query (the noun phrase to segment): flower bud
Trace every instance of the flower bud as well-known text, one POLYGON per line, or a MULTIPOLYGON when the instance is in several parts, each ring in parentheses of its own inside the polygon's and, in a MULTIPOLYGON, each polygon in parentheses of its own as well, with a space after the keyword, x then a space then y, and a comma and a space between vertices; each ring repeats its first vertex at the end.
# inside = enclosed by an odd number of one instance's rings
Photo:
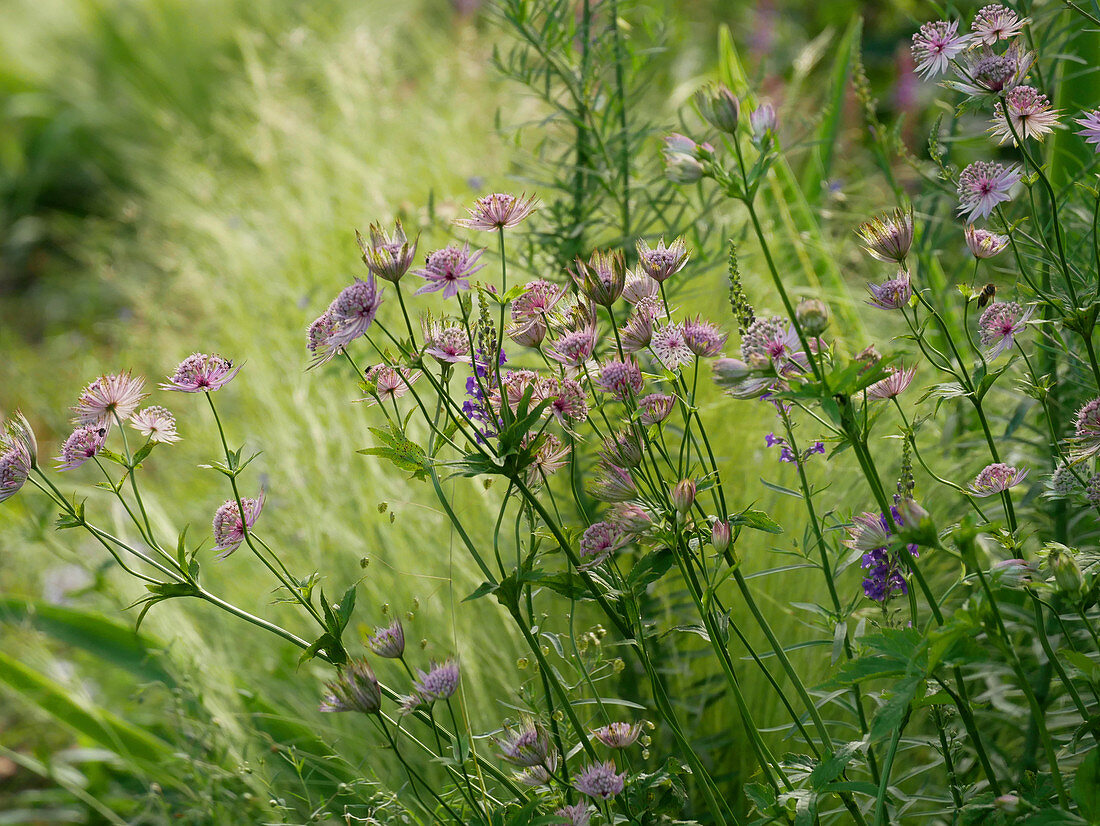
POLYGON ((703 177, 704 169, 699 157, 708 155, 705 143, 702 147, 684 135, 674 134, 665 137, 665 144, 663 152, 666 165, 666 176, 675 183, 694 183, 703 177))
POLYGON ((718 130, 730 134, 735 134, 740 116, 740 104, 738 98, 725 86, 721 84, 708 84, 696 92, 694 96, 695 103, 702 117, 718 130))
POLYGON ((738 359, 730 358, 718 358, 713 363, 713 371, 715 379, 720 385, 726 386, 735 384, 750 376, 752 371, 748 364, 738 359))
POLYGON ((671 501, 678 514, 682 516, 687 514, 694 503, 697 489, 695 481, 691 479, 684 479, 675 485, 671 492, 671 501))
POLYGON ((1067 595, 1076 596, 1080 594, 1084 586, 1084 579, 1081 569, 1074 556, 1075 551, 1060 543, 1050 542, 1047 547, 1047 563, 1055 579, 1056 585, 1059 591, 1067 595))
POLYGON ((821 301, 817 299, 806 299, 799 304, 796 311, 796 317, 800 325, 808 336, 818 338, 829 325, 829 314, 827 306, 821 301))
POLYGON ((759 146, 763 144, 766 138, 770 137, 776 128, 777 120, 774 108, 768 103, 761 103, 750 115, 750 123, 753 143, 759 146))
POLYGON ((718 520, 714 522, 712 526, 712 544, 716 552, 720 554, 724 553, 729 547, 732 539, 731 528, 729 521, 718 520))

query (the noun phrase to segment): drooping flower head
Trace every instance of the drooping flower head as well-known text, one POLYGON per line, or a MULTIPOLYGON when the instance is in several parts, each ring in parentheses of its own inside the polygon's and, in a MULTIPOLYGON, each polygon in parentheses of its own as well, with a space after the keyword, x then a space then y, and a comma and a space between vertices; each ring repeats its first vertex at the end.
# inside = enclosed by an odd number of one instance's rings
POLYGON ((375 629, 374 633, 366 640, 367 647, 376 655, 385 658, 396 659, 402 657, 405 649, 405 637, 402 624, 398 618, 386 626, 375 629))
POLYGON ((344 348, 351 342, 365 334, 371 326, 382 301, 382 292, 377 286, 373 272, 365 281, 357 278, 354 283, 345 287, 332 303, 328 310, 335 324, 334 328, 329 337, 328 346, 337 349, 344 348))
POLYGON ((588 765, 576 775, 574 785, 577 790, 593 798, 606 801, 614 797, 623 791, 626 774, 616 774, 614 762, 605 761, 588 765))
POLYGON ((176 429, 176 421, 174 415, 163 406, 151 405, 133 414, 130 419, 130 425, 153 442, 162 443, 171 443, 179 441, 176 429))
POLYGON ((579 544, 581 558, 584 562, 584 567, 591 567, 597 565, 609 556, 614 551, 622 547, 628 540, 615 524, 604 521, 592 523, 584 532, 579 544))
POLYGON ((537 198, 533 196, 528 198, 523 195, 518 196, 506 193, 494 193, 477 199, 473 208, 469 209, 470 217, 456 220, 457 224, 476 230, 493 231, 515 227, 530 215, 538 206, 537 198))
POLYGON ((985 309, 978 322, 980 343, 987 348, 986 357, 992 359, 999 356, 1014 344, 1015 336, 1023 331, 1034 310, 1032 306, 1025 310, 1016 302, 994 302, 985 309))
POLYGON ((1021 172, 1019 167, 1015 165, 1006 167, 998 162, 977 161, 966 167, 960 177, 958 187, 959 202, 958 212, 968 221, 988 217, 997 205, 1010 200, 1012 188, 1021 180, 1021 172))
POLYGON ((576 262, 576 268, 570 273, 579 290, 590 300, 599 306, 611 307, 622 293, 625 286, 625 261, 621 251, 607 252, 597 250, 591 256, 588 262, 578 258, 576 262))
POLYGON ((973 36, 979 40, 983 45, 991 46, 1000 40, 1008 40, 1020 34, 1024 26, 1030 21, 1026 18, 1021 19, 1014 11, 999 4, 991 4, 985 6, 978 11, 971 25, 973 36))
POLYGON ((1059 111, 1052 108, 1046 95, 1029 86, 1017 86, 1006 93, 1003 108, 999 102, 995 108, 990 132, 1003 144, 1010 139, 1015 146, 1018 138, 1023 139, 1031 138, 1042 142, 1046 134, 1050 133, 1058 124, 1059 111))
MULTIPOLYGON (((382 402, 392 402, 408 393, 409 386, 419 378, 420 373, 403 366, 396 367, 385 364, 376 364, 366 370, 365 375, 366 384, 374 389, 372 395, 382 402)), ((368 406, 377 403, 374 397, 368 400, 368 406)))
POLYGON ((350 711, 370 714, 379 713, 382 696, 379 683, 367 659, 352 659, 342 667, 336 679, 326 684, 327 691, 320 705, 320 712, 346 712, 350 711))
POLYGON ((898 208, 892 213, 886 213, 860 225, 856 231, 865 245, 865 249, 871 256, 880 261, 901 263, 906 259, 912 244, 914 235, 912 207, 905 209, 898 208))
POLYGON ((17 413, 14 419, 6 423, 4 433, 0 438, 0 503, 16 495, 26 482, 34 465, 37 461, 37 444, 32 430, 21 413, 17 413))
POLYGON ((548 786, 551 782, 552 773, 557 771, 559 760, 557 750, 552 750, 548 755, 547 762, 543 765, 527 767, 514 773, 515 780, 520 783, 529 787, 548 786))
POLYGON ((74 415, 73 423, 83 426, 94 426, 109 427, 116 417, 120 420, 128 419, 140 403, 148 394, 144 393, 144 379, 140 377, 133 377, 130 372, 100 376, 83 389, 73 410, 74 415))
POLYGON ((183 360, 169 379, 160 385, 161 389, 195 393, 200 392, 212 392, 218 390, 234 378, 240 370, 240 366, 234 367, 231 361, 217 354, 195 353, 183 360))
POLYGON ((624 535, 635 536, 642 534, 653 526, 653 517, 641 506, 635 503, 625 502, 613 504, 607 514, 607 520, 624 535))
POLYGON ((336 334, 339 324, 330 310, 326 310, 323 314, 313 321, 307 331, 307 348, 312 357, 309 367, 311 369, 327 363, 339 353, 341 348, 336 344, 336 334))
POLYGON ((658 283, 663 282, 684 268, 689 258, 688 248, 682 238, 675 239, 671 245, 666 246, 662 237, 655 247, 651 248, 643 241, 637 242, 637 250, 639 258, 639 270, 658 283))
POLYGON ((640 723, 629 724, 624 722, 613 722, 592 731, 593 736, 604 745, 610 748, 621 749, 632 745, 639 738, 642 728, 640 723))
POLYGON ((58 470, 70 470, 78 467, 98 454, 106 439, 107 431, 105 427, 99 427, 94 426, 79 427, 68 437, 62 447, 61 453, 58 459, 58 470))
POLYGON ((867 398, 875 400, 886 400, 896 398, 909 387, 915 375, 916 366, 908 368, 890 368, 890 375, 869 386, 866 390, 867 398))
POLYGON ((417 673, 418 679, 414 686, 415 693, 425 703, 430 704, 438 700, 445 700, 452 696, 458 687, 460 673, 458 663, 452 659, 448 659, 441 663, 433 661, 430 668, 427 672, 418 669, 417 673))
POLYGON ((392 283, 397 284, 410 268, 415 258, 418 238, 410 244, 399 219, 392 234, 387 234, 381 227, 372 223, 369 228, 370 244, 368 246, 360 233, 356 230, 356 239, 362 253, 363 262, 374 276, 381 278, 392 283))
MULTIPOLYGON (((531 464, 527 468, 527 478, 529 485, 537 484, 547 477, 562 469, 568 464, 571 448, 553 433, 543 433, 531 464)), ((532 434, 528 434, 524 441, 524 446, 533 438, 532 434)))
POLYGON ((213 519, 213 534, 216 544, 213 550, 220 551, 219 558, 225 558, 234 552, 244 540, 247 532, 253 528, 263 508, 266 494, 261 490, 258 497, 241 499, 245 518, 241 517, 242 512, 235 499, 226 500, 218 509, 213 519))
POLYGON ((988 496, 1005 491, 1023 481, 1028 476, 1027 468, 1021 470, 1003 463, 995 463, 987 466, 980 472, 970 486, 970 490, 976 495, 982 497, 988 496))
POLYGON ((890 279, 879 285, 871 283, 867 285, 870 294, 870 298, 867 303, 884 310, 894 310, 901 309, 907 306, 913 295, 912 285, 909 274, 900 270, 898 274, 894 279, 890 279))
POLYGON ((620 329, 620 337, 624 350, 628 352, 636 352, 649 346, 653 339, 655 313, 651 311, 655 306, 655 301, 647 297, 637 304, 626 322, 620 329))
POLYGON ((930 78, 945 73, 949 67, 951 60, 967 48, 971 39, 970 35, 958 34, 958 21, 935 21, 923 24, 917 33, 913 36, 911 50, 918 74, 925 78, 930 78))
POLYGON ((501 758, 514 765, 521 767, 545 766, 552 748, 549 735, 545 728, 534 720, 528 718, 519 726, 505 728, 504 736, 492 738, 500 750, 501 758))
POLYGON ((1084 138, 1087 144, 1091 144, 1095 146, 1097 152, 1100 152, 1100 108, 1086 113, 1081 118, 1075 119, 1075 122, 1083 128, 1076 133, 1084 138))
POLYGON ((693 362, 694 354, 685 334, 685 329, 683 323, 670 323, 661 327, 653 333, 650 346, 654 354, 668 370, 675 371, 684 365, 693 362))
POLYGON ((483 252, 480 248, 472 253, 467 242, 462 246, 452 245, 428 254, 424 267, 414 272, 426 280, 426 284, 416 291, 416 295, 442 291, 443 298, 455 297, 460 290, 468 290, 470 287, 468 279, 485 265, 478 263, 483 252))
POLYGON ((705 170, 700 158, 711 156, 713 149, 709 144, 697 144, 688 137, 675 133, 665 137, 662 152, 668 179, 676 183, 686 184, 699 181, 705 170))
POLYGON ((670 414, 675 404, 675 396, 659 393, 651 393, 637 400, 639 407, 642 411, 638 421, 645 425, 659 424, 664 421, 670 414))
POLYGON ((987 259, 995 256, 1004 250, 1009 243, 1010 239, 1008 235, 1000 235, 988 230, 976 228, 971 224, 965 229, 965 235, 967 246, 973 256, 977 259, 987 259))

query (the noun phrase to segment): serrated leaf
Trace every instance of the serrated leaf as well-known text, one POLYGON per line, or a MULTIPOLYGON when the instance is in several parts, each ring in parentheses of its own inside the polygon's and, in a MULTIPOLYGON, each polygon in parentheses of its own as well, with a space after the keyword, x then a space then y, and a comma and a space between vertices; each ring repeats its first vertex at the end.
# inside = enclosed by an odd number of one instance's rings
POLYGON ((422 481, 426 479, 430 469, 426 453, 420 446, 408 439, 398 426, 392 423, 388 431, 378 428, 370 427, 370 431, 384 444, 379 447, 360 449, 357 453, 385 458, 401 470, 412 473, 412 478, 422 481))

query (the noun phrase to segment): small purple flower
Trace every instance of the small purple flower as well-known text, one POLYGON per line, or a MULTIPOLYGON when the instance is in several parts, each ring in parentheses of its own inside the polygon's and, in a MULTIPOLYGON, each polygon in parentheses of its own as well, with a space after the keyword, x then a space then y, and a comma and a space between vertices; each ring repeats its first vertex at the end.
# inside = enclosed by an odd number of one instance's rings
POLYGON ((641 732, 642 727, 640 723, 629 724, 624 722, 614 722, 592 731, 593 736, 601 743, 610 748, 620 749, 628 747, 636 742, 641 732))
POLYGON ((612 465, 603 465, 600 473, 592 483, 589 493, 597 500, 611 503, 628 501, 636 496, 637 490, 629 471, 623 468, 612 465))
POLYGON ((367 647, 376 655, 385 658, 396 659, 402 657, 405 649, 405 639, 403 627, 400 620, 395 619, 390 625, 378 628, 366 641, 367 647))
POLYGON ((528 718, 519 728, 506 729, 505 736, 493 739, 500 750, 500 756, 509 763, 521 767, 545 766, 552 748, 549 736, 545 728, 528 718))
POLYGON ((352 341, 364 335, 371 326, 382 301, 381 293, 372 272, 365 281, 357 278, 354 283, 344 288, 331 304, 328 310, 335 324, 334 329, 329 337, 328 346, 337 349, 344 348, 352 341))
POLYGON ((597 339, 595 325, 588 325, 578 330, 566 333, 546 350, 547 355, 560 363, 573 367, 579 367, 587 362, 591 358, 597 339))
POLYGON ((90 383, 80 394, 77 405, 72 409, 75 414, 74 423, 83 426, 109 427, 115 417, 121 420, 128 419, 140 403, 148 394, 144 393, 144 378, 135 378, 128 372, 124 373, 101 376, 90 383))
POLYGON ((693 321, 689 321, 684 324, 684 338, 689 349, 697 356, 704 358, 712 358, 719 355, 728 338, 728 334, 722 332, 717 326, 710 322, 697 317, 693 321))
POLYGON ((910 277, 907 272, 899 271, 896 278, 888 280, 880 285, 868 283, 868 288, 870 295, 869 304, 884 310, 894 310, 901 309, 907 306, 912 297, 913 293, 910 277))
POLYGON ((59 464, 57 469, 63 471, 77 468, 88 460, 96 456, 104 444, 107 433, 106 427, 88 426, 77 428, 65 441, 58 459, 59 464))
MULTIPOLYGON (((885 515, 866 512, 853 518, 853 525, 847 528, 850 537, 843 544, 862 553, 861 566, 864 570, 863 590, 866 597, 880 603, 884 603, 894 596, 907 594, 907 583, 898 558, 889 548, 891 533, 885 515)), ((902 526, 902 518, 896 508, 891 508, 891 515, 896 526, 902 526)), ((917 557, 917 546, 911 544, 906 548, 912 556, 917 557)))
POLYGON ((424 333, 425 345, 424 353, 430 355, 441 363, 447 363, 470 362, 470 344, 469 337, 464 329, 457 325, 444 325, 433 321, 425 325, 424 333))
POLYGON ((331 310, 326 310, 323 314, 313 321, 307 331, 307 348, 312 356, 309 369, 325 364, 337 355, 341 349, 336 343, 336 335, 339 325, 331 310))
POLYGON ((452 245, 431 253, 427 258, 425 266, 414 272, 429 282, 416 291, 416 295, 442 291, 443 298, 455 297, 460 290, 466 290, 470 288, 468 279, 485 265, 477 263, 484 250, 471 251, 467 242, 462 247, 452 245))
POLYGON ((888 376, 869 386, 865 391, 868 399, 881 401, 895 398, 907 389, 915 376, 916 366, 908 368, 891 368, 888 376))
POLYGON ((130 425, 153 442, 162 443, 171 443, 179 441, 176 429, 176 421, 174 415, 164 407, 154 405, 145 408, 133 414, 130 418, 130 425))
POLYGON ((1007 92, 1021 83, 1035 61, 1035 53, 1026 51, 1020 40, 1014 40, 1004 54, 996 54, 988 49, 976 50, 966 55, 963 61, 955 66, 957 80, 946 81, 945 85, 972 97, 992 96, 1007 92))
POLYGON ((660 284, 681 270, 688 263, 689 255, 686 243, 680 238, 675 239, 671 245, 666 246, 662 237, 658 242, 655 248, 651 248, 643 241, 637 242, 637 250, 639 258, 639 271, 660 284))
POLYGON ((235 377, 241 368, 233 366, 230 360, 216 354, 195 353, 183 360, 169 379, 160 385, 161 389, 195 393, 217 391, 235 377))
POLYGON ((459 682, 460 674, 458 664, 452 659, 448 659, 442 663, 433 662, 428 672, 417 670, 418 679, 414 686, 415 693, 425 703, 429 704, 438 700, 445 700, 452 696, 456 690, 459 682))
POLYGON ((1100 152, 1100 108, 1083 114, 1084 116, 1074 121, 1083 128, 1076 133, 1084 138, 1087 144, 1091 144, 1095 146, 1097 152, 1100 152))
POLYGON ((606 761, 588 765, 575 776, 575 788, 582 793, 599 800, 609 800, 623 791, 626 774, 616 774, 614 762, 606 761))
POLYGON ((379 712, 382 698, 380 685, 369 663, 364 659, 351 659, 340 671, 337 679, 326 684, 327 692, 320 705, 320 712, 346 712, 351 711, 372 714, 379 712))
POLYGON ((965 230, 966 243, 972 255, 977 259, 987 259, 995 256, 1004 250, 1009 243, 1010 239, 1008 235, 1000 235, 985 229, 975 228, 971 223, 965 230))
POLYGON ((928 78, 945 73, 949 67, 951 60, 966 49, 971 39, 970 35, 958 34, 958 22, 935 21, 924 24, 913 37, 911 50, 916 66, 916 72, 923 77, 928 78))
POLYGON ((999 4, 990 4, 981 8, 975 16, 971 26, 973 34, 983 45, 992 46, 1000 40, 1009 40, 1020 34, 1024 26, 1030 21, 1026 18, 1020 19, 1016 12, 999 4))
POLYGON ((380 227, 372 223, 369 228, 371 243, 367 245, 360 233, 356 230, 356 239, 362 253, 363 262, 372 274, 396 285, 410 268, 415 258, 417 239, 410 246, 399 219, 391 236, 380 227))
POLYGON ((753 143, 757 146, 762 146, 767 139, 774 135, 777 127, 777 117, 774 107, 769 102, 762 102, 752 112, 749 117, 753 143))
POLYGON ((995 359, 1014 344, 1015 336, 1023 331, 1035 308, 1030 307, 1025 311, 1017 302, 994 302, 984 311, 978 322, 980 343, 987 348, 986 358, 995 359))
POLYGON ((629 358, 625 360, 612 360, 602 365, 597 383, 602 389, 623 400, 633 397, 640 393, 644 385, 642 374, 637 363, 629 358))
POLYGON ((1020 483, 1028 476, 1028 469, 1021 470, 1003 463, 995 463, 989 465, 982 470, 971 484, 969 489, 977 496, 984 497, 1003 492, 1020 483))
POLYGON ((555 815, 566 820, 568 826, 589 826, 590 822, 590 807, 581 801, 575 804, 564 806, 555 811, 555 815))
POLYGON ((261 490, 257 498, 245 498, 241 500, 244 511, 244 521, 241 517, 241 510, 234 499, 227 500, 218 509, 213 519, 213 534, 216 544, 213 550, 223 552, 217 557, 222 559, 227 557, 237 549, 245 539, 247 531, 253 528, 263 508, 266 494, 261 490))
POLYGON ((670 414, 675 404, 676 398, 672 395, 657 393, 651 393, 638 400, 639 407, 642 411, 638 421, 645 425, 659 424, 664 421, 670 414))
POLYGON ((538 202, 536 197, 517 196, 506 193, 495 193, 477 199, 474 207, 469 210, 470 217, 456 220, 457 224, 476 230, 489 231, 513 228, 523 221, 537 208, 538 202))
POLYGON ((998 204, 1008 201, 1011 197, 1011 190, 1021 179, 1020 167, 1014 165, 1007 167, 999 163, 982 161, 977 161, 966 167, 959 178, 958 191, 960 202, 957 212, 970 222, 979 217, 987 218, 998 204))
POLYGON ((15 495, 25 484, 37 459, 37 445, 29 425, 21 414, 17 414, 15 419, 6 423, 6 432, 0 439, 0 503, 15 495))
POLYGON ((538 321, 545 325, 547 317, 554 309, 567 292, 566 288, 545 280, 539 279, 526 283, 524 292, 513 301, 511 307, 511 314, 513 321, 520 322, 538 321))

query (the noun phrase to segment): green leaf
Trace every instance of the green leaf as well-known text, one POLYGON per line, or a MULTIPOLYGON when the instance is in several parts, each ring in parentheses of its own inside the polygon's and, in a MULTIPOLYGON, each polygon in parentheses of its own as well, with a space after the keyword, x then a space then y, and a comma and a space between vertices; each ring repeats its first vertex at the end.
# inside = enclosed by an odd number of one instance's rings
POLYGON ((731 526, 743 526, 773 534, 779 534, 783 532, 783 528, 777 523, 763 510, 749 509, 730 518, 731 526))
POLYGON ((834 780, 841 775, 852 758, 866 746, 865 741, 852 741, 841 746, 832 754, 816 766, 809 776, 810 785, 814 789, 819 791, 823 790, 824 786, 834 780))
POLYGON ((868 736, 871 743, 881 742, 894 734, 908 716, 911 703, 923 687, 924 675, 915 675, 906 678, 894 685, 890 698, 877 711, 871 725, 868 736))
POLYGON ((339 629, 341 632, 347 627, 353 612, 356 600, 356 586, 352 585, 345 591, 336 614, 339 629))
POLYGON ((382 442, 384 446, 361 449, 356 453, 379 456, 386 459, 401 470, 413 473, 411 478, 424 481, 431 470, 426 453, 420 446, 408 439, 396 424, 391 423, 388 431, 378 428, 370 427, 370 431, 382 442))
POLYGON ((132 467, 137 467, 144 459, 148 457, 156 445, 157 444, 154 440, 150 440, 133 455, 132 462, 132 467))
POLYGON ((1079 806, 1081 815, 1087 820, 1094 823, 1100 820, 1100 751, 1093 749, 1088 754, 1077 770, 1072 788, 1072 796, 1079 806))
POLYGON ((487 582, 483 582, 482 584, 462 600, 462 602, 473 601, 481 598, 495 591, 497 586, 494 584, 487 582))
POLYGON ((646 554, 632 568, 626 579, 627 587, 635 593, 641 592, 650 584, 661 578, 671 567, 675 560, 674 556, 671 550, 667 548, 660 548, 646 554))

